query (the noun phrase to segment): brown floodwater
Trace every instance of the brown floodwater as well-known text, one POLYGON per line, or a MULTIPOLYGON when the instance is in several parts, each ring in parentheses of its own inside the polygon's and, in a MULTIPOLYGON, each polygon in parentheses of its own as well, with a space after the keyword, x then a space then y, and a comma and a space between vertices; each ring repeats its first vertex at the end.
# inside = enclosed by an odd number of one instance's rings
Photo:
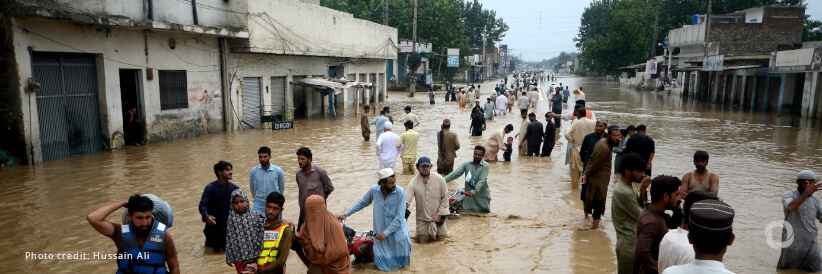
MULTIPOLYGON (((297 119, 294 131, 250 130, 220 133, 56 160, 31 166, 1 167, 3 190, 0 195, 0 269, 8 273, 77 272, 115 272, 116 261, 88 259, 57 259, 58 254, 116 253, 112 241, 96 233, 84 216, 103 205, 124 199, 134 193, 153 193, 170 203, 175 212, 175 226, 169 230, 174 236, 182 273, 232 273, 234 268, 225 264, 225 256, 203 248, 204 238, 197 206, 204 186, 215 179, 211 165, 222 159, 234 164, 234 183, 248 191, 248 170, 258 164, 256 150, 263 145, 273 149, 271 162, 285 170, 286 180, 284 218, 296 220, 298 212, 295 176, 298 166, 295 151, 303 145, 312 148, 315 163, 327 170, 337 190, 328 199, 329 211, 339 214, 355 203, 376 180, 378 162, 374 147, 376 141, 362 142, 357 118, 350 111, 340 119, 297 119), (26 259, 26 252, 53 255, 52 259, 26 259)), ((822 175, 822 149, 818 121, 695 102, 691 99, 663 93, 639 92, 592 79, 560 78, 564 85, 584 87, 589 106, 599 117, 607 116, 611 125, 646 124, 657 145, 653 173, 680 176, 693 169, 692 153, 699 148, 712 153, 709 168, 720 175, 719 196, 737 210, 734 226, 736 240, 725 256, 727 268, 736 272, 774 272, 780 251, 767 246, 765 228, 769 223, 782 219, 781 194, 795 187, 793 180, 800 169, 811 169, 822 175)), ((550 158, 520 157, 515 153, 512 162, 491 163, 489 183, 493 197, 490 214, 465 214, 449 221, 449 239, 431 244, 413 244, 411 266, 400 271, 432 273, 490 272, 494 273, 535 272, 584 273, 615 272, 616 260, 613 249, 615 238, 608 201, 601 228, 590 231, 590 220, 583 220, 578 190, 570 189, 568 166, 564 165, 565 141, 562 137, 550 158)), ((520 115, 499 116, 489 123, 484 137, 470 137, 470 108, 459 108, 455 102, 444 102, 440 93, 434 106, 423 93, 412 99, 393 92, 387 100, 397 119, 403 116, 401 108, 409 104, 421 120, 418 156, 436 157, 436 133, 443 118, 452 119, 452 128, 460 137, 462 149, 458 151, 457 163, 471 160, 472 146, 482 144, 489 134, 511 122, 519 132, 520 115)), ((347 225, 359 230, 370 230, 372 213, 368 208, 348 218, 347 225)), ((305 272, 305 268, 294 255, 288 259, 288 273, 305 272)), ((410 179, 397 164, 398 184, 405 187, 410 179)), ((354 272, 378 272, 372 265, 354 264, 354 272)), ((109 220, 119 222, 122 209, 110 215, 109 220)), ((538 106, 539 114, 549 110, 544 99, 538 106)), ((451 192, 461 187, 457 179, 448 185, 451 192)), ((413 237, 415 224, 413 213, 408 225, 413 237)), ((492 83, 486 83, 486 96, 492 83)))

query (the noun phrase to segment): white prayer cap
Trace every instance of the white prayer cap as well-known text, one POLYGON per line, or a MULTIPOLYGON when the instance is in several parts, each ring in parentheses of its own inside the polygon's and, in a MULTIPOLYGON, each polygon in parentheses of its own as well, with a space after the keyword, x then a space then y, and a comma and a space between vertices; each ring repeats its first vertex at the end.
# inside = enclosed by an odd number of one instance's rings
POLYGON ((393 126, 391 122, 390 121, 386 121, 384 124, 384 129, 387 130, 391 130, 393 126))
POLYGON ((379 178, 380 179, 384 179, 389 177, 395 174, 392 168, 386 168, 384 169, 383 169, 378 172, 379 178))
POLYGON ((797 177, 797 180, 815 180, 816 178, 816 176, 812 171, 808 170, 804 170, 800 172, 797 177))

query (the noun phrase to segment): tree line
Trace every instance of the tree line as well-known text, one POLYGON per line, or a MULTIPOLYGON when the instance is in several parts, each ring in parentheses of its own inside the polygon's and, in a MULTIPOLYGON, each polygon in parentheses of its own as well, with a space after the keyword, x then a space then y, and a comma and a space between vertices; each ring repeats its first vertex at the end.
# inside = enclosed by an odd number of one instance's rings
MULTIPOLYGON (((668 31, 691 24, 694 14, 703 14, 707 12, 708 1, 702 0, 602 0, 593 2, 583 11, 579 32, 574 40, 580 52, 581 61, 588 70, 617 78, 620 73, 619 67, 645 62, 655 46, 658 55, 664 51, 658 44, 663 43, 668 31), (657 41, 653 41, 655 18, 658 11, 657 41)), ((713 0, 712 14, 724 14, 755 7, 770 5, 805 6, 805 0, 713 0)), ((822 39, 822 35, 813 31, 814 27, 821 26, 822 22, 806 19, 804 40, 822 39)))
MULTIPOLYGON (((535 66, 538 68, 543 68, 546 73, 550 70, 552 70, 556 73, 569 61, 573 61, 578 58, 579 52, 567 52, 563 51, 558 55, 549 59, 544 59, 538 62, 524 62, 530 66, 535 66)), ((573 72, 577 69, 574 67, 568 68, 573 72)))

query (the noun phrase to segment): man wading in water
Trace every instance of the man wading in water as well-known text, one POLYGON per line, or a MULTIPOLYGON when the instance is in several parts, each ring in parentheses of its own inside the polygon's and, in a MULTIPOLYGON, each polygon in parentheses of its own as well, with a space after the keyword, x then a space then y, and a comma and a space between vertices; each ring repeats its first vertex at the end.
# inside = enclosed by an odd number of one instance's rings
POLYGON ((127 200, 117 202, 101 207, 88 215, 87 220, 97 232, 112 239, 117 249, 118 256, 123 258, 117 260, 118 269, 117 273, 180 273, 177 257, 177 251, 171 235, 166 229, 166 225, 158 221, 154 221, 152 217, 153 203, 149 198, 133 195, 127 200), (109 215, 118 209, 123 207, 127 208, 127 224, 115 224, 105 220, 109 215))

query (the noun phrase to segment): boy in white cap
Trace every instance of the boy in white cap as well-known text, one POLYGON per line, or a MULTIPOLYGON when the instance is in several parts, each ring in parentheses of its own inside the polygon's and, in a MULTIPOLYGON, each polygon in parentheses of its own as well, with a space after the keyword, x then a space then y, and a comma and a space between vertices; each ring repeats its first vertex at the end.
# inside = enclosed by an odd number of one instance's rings
POLYGON ((400 137, 391 131, 393 126, 391 122, 384 122, 384 133, 379 136, 376 143, 376 153, 380 160, 379 169, 381 170, 387 168, 393 168, 400 151, 404 148, 404 146, 396 147, 400 137))
MULTIPOLYGON (((794 269, 799 268, 811 272, 817 272, 822 270, 822 258, 819 245, 817 240, 818 230, 815 219, 822 221, 822 209, 819 198, 814 194, 819 188, 817 177, 811 170, 802 170, 796 178, 797 188, 785 193, 782 198, 785 220, 793 227, 793 242, 789 244, 785 243, 782 248, 777 267, 781 269, 794 269)), ((783 228, 782 237, 783 242, 789 233, 783 228)))
POLYGON ((345 220, 349 216, 359 211, 373 203, 373 229, 376 234, 373 248, 374 252, 374 262, 377 268, 383 271, 391 271, 410 265, 411 243, 405 216, 406 210, 406 194, 403 188, 396 185, 395 175, 392 169, 388 168, 378 171, 379 179, 378 184, 371 187, 363 197, 343 214, 335 217, 345 220))

